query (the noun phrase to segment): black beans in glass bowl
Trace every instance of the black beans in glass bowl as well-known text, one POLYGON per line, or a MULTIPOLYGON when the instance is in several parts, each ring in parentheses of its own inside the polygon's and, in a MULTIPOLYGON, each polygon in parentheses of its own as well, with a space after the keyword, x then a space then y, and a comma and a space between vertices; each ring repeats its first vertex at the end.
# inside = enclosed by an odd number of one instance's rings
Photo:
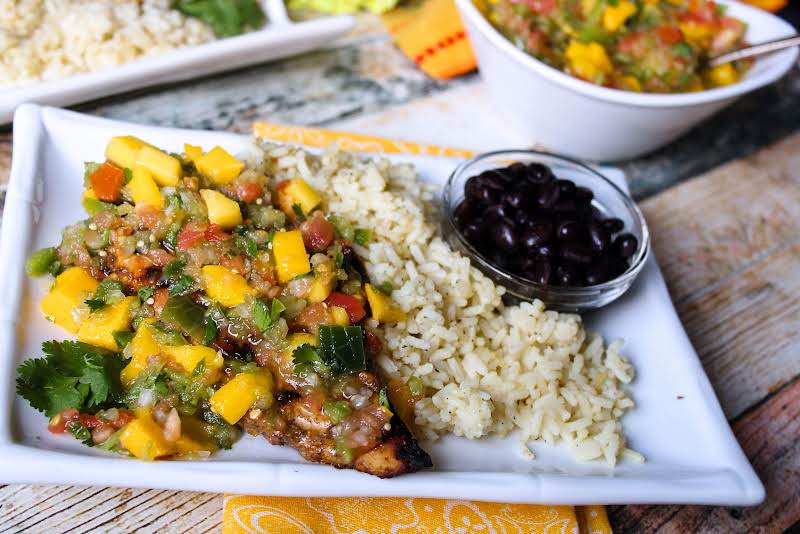
POLYGON ((612 182, 588 166, 568 158, 535 151, 513 150, 488 153, 469 160, 458 167, 450 177, 443 191, 444 209, 443 232, 449 243, 469 257, 472 263, 496 282, 506 287, 508 294, 518 300, 542 299, 550 308, 568 311, 581 311, 606 305, 626 291, 640 271, 649 252, 649 235, 645 221, 632 199, 612 182))

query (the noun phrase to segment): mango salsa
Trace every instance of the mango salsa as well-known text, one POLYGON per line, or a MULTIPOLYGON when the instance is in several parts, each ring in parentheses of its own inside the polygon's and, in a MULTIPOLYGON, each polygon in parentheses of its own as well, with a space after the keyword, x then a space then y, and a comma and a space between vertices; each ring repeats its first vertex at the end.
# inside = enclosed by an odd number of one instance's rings
POLYGON ((141 324, 130 343, 131 351, 131 360, 121 372, 121 380, 124 385, 129 386, 143 370, 147 368, 149 358, 160 353, 162 349, 153 336, 152 327, 148 324, 141 324))
POLYGON ((242 223, 242 215, 238 204, 221 193, 214 190, 204 189, 199 192, 207 208, 209 220, 212 224, 216 224, 224 228, 232 228, 242 223))
POLYGON ((277 192, 277 203, 281 210, 292 218, 296 217, 293 206, 297 205, 305 215, 309 214, 313 209, 319 205, 322 199, 318 193, 306 182, 302 179, 299 178, 290 180, 286 183, 281 185, 277 192))
POLYGON ((261 371, 252 373, 240 373, 216 391, 209 400, 212 410, 224 418, 229 424, 236 424, 257 401, 261 401, 263 408, 268 408, 274 401, 273 390, 274 386, 271 374, 261 371))
POLYGON ((75 318, 74 310, 95 292, 99 283, 80 267, 70 267, 57 277, 53 286, 40 303, 40 309, 46 318, 73 334, 78 332, 79 326, 75 318))
POLYGON ((195 161, 196 165, 199 172, 206 176, 214 183, 218 185, 223 185, 230 182, 239 176, 244 168, 244 163, 235 158, 222 148, 217 146, 195 161))
POLYGON ((179 346, 165 346, 161 349, 168 357, 182 368, 188 375, 192 374, 201 362, 203 362, 204 371, 207 381, 214 382, 219 378, 219 373, 224 363, 223 358, 219 352, 210 347, 191 345, 181 345, 179 346))
POLYGON ((149 205, 159 209, 164 208, 164 198, 159 189, 150 172, 139 166, 135 166, 132 171, 132 177, 130 181, 127 185, 131 194, 133 201, 136 206, 145 205, 149 205))
POLYGON ((126 425, 120 436, 120 445, 138 459, 152 461, 158 458, 171 455, 176 452, 176 447, 165 439, 163 431, 146 410, 137 410, 136 419, 126 425))
POLYGON ((77 335, 78 340, 113 351, 119 350, 113 333, 126 330, 130 327, 132 306, 139 301, 136 297, 127 297, 114 304, 107 305, 100 309, 89 314, 80 326, 77 335))
POLYGON ((365 290, 372 313, 372 317, 376 320, 382 323, 397 323, 406 319, 406 315, 391 298, 378 290, 370 284, 365 284, 365 290))
POLYGON ((301 232, 298 230, 282 231, 275 234, 273 240, 273 250, 279 282, 284 283, 296 277, 310 272, 311 268, 301 232))
POLYGON ((176 158, 165 153, 160 150, 149 145, 143 145, 136 154, 135 164, 128 167, 140 166, 150 172, 157 183, 161 186, 176 186, 183 174, 180 161, 176 158))
POLYGON ((111 139, 106 148, 105 155, 108 160, 123 168, 127 168, 132 169, 135 165, 139 150, 147 144, 143 141, 135 136, 118 136, 111 139))
POLYGON ((254 289, 249 286, 246 279, 240 275, 224 267, 216 265, 206 265, 201 270, 206 289, 206 293, 211 299, 216 301, 226 307, 232 307, 243 303, 248 296, 254 296, 256 293, 254 289))

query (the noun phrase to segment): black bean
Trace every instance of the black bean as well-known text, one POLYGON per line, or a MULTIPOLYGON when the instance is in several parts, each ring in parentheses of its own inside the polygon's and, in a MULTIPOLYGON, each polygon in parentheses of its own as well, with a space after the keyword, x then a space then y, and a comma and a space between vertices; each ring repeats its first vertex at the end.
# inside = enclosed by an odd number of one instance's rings
POLYGON ((575 220, 567 220, 558 225, 556 232, 556 238, 561 241, 577 241, 581 239, 582 235, 582 228, 575 220))
POLYGON ((587 267, 585 275, 585 280, 588 285, 595 285, 603 283, 610 279, 609 272, 609 262, 602 260, 600 260, 587 267))
POLYGON ((560 213, 572 213, 576 211, 576 204, 574 199, 568 198, 563 198, 563 191, 561 194, 562 198, 553 206, 553 211, 560 213))
POLYGON ((554 178, 552 171, 546 166, 540 163, 534 163, 536 162, 527 164, 527 177, 528 181, 534 184, 542 184, 553 180, 554 178))
POLYGON ((561 197, 563 198, 567 197, 571 197, 574 195, 576 188, 574 181, 564 179, 560 179, 555 182, 559 185, 561 197))
POLYGON ((513 221, 507 218, 503 218, 495 225, 492 235, 499 249, 511 252, 517 245, 517 237, 513 221))
POLYGON ((505 169, 503 170, 512 177, 514 181, 522 181, 526 178, 527 172, 527 166, 520 162, 515 162, 505 169))
POLYGON ((550 208, 554 206, 559 199, 560 193, 560 187, 554 182, 548 182, 541 186, 538 192, 537 201, 537 206, 544 208, 550 208))
POLYGON ((552 272, 552 267, 549 261, 543 260, 535 263, 532 269, 527 269, 524 274, 529 279, 538 284, 547 285, 550 280, 552 272))
POLYGON ((607 231, 599 224, 595 222, 588 225, 589 242, 592 249, 597 252, 601 252, 607 249, 610 243, 610 237, 607 231))
POLYGON ((484 210, 483 217, 486 220, 495 222, 508 216, 508 211, 506 207, 502 204, 496 204, 491 206, 484 210))
POLYGON ((534 250, 535 255, 546 258, 550 258, 556 256, 556 250, 554 244, 546 244, 538 246, 535 251, 534 250))
POLYGON ((518 189, 506 193, 503 197, 503 203, 507 206, 515 210, 521 209, 526 201, 526 197, 525 192, 518 189))
POLYGON ((465 198, 470 199, 476 199, 478 195, 478 189, 482 188, 480 176, 471 176, 465 183, 464 190, 465 198))
POLYGON ((563 264, 556 267, 555 272, 555 278, 559 285, 564 286, 573 286, 580 285, 582 278, 578 269, 574 266, 567 264, 563 264))
POLYGON ((528 212, 524 210, 520 210, 515 212, 514 216, 514 220, 520 228, 527 226, 535 221, 535 217, 528 212))
POLYGON ((476 205, 472 202, 468 200, 464 200, 455 208, 454 212, 454 216, 457 221, 462 224, 465 224, 475 217, 477 213, 476 205))
POLYGON ((461 231, 465 237, 471 244, 476 245, 483 240, 484 232, 481 224, 482 220, 474 220, 467 223, 463 226, 461 231))
POLYGON ((625 260, 618 257, 608 257, 609 275, 609 279, 615 278, 621 275, 626 272, 629 266, 625 260))
POLYGON ((553 235, 553 228, 551 224, 546 222, 544 223, 534 223, 525 227, 521 234, 521 243, 529 252, 535 252, 538 247, 550 241, 553 235))
POLYGON ((589 204, 593 200, 594 196, 593 192, 588 188, 580 186, 575 189, 574 197, 577 203, 582 204, 589 204))
POLYGON ((624 223, 621 219, 617 218, 610 218, 602 221, 603 227, 610 233, 615 233, 621 231, 624 227, 624 223))
POLYGON ((614 242, 614 247, 619 256, 624 258, 628 258, 634 255, 638 247, 638 241, 636 237, 629 233, 627 233, 618 235, 614 242))
POLYGON ((587 248, 573 243, 568 243, 561 246, 559 250, 559 256, 567 261, 582 264, 586 264, 591 263, 592 259, 591 251, 587 248))

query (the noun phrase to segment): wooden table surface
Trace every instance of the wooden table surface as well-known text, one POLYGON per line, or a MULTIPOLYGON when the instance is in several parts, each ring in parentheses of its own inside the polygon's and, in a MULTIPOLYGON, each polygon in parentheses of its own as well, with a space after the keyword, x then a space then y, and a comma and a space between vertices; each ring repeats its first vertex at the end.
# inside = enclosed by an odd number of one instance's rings
MULTIPOLYGON (((623 164, 651 228, 654 249, 680 317, 700 357, 740 443, 768 490, 764 504, 751 508, 684 506, 610 506, 609 516, 616 532, 781 532, 800 529, 800 269, 800 132, 800 108, 791 97, 800 93, 797 69, 789 78, 746 99, 684 139, 651 156, 623 164), (774 128, 768 130, 747 112, 757 105, 774 128), (714 140, 732 130, 742 133, 717 150, 714 140), (692 178, 697 170, 714 169, 692 178)), ((124 95, 81 106, 82 111, 136 122, 244 132, 253 120, 351 127, 382 123, 381 115, 433 96, 440 99, 434 105, 460 98, 476 98, 472 88, 481 88, 475 75, 446 83, 428 80, 394 49, 372 20, 361 21, 356 34, 325 50, 297 58, 197 81, 124 95)), ((0 532, 218 532, 221 528, 222 495, 154 490, 54 486, 0 485, 0 532)), ((7 180, 11 151, 10 132, 0 133, 0 182, 7 180)))

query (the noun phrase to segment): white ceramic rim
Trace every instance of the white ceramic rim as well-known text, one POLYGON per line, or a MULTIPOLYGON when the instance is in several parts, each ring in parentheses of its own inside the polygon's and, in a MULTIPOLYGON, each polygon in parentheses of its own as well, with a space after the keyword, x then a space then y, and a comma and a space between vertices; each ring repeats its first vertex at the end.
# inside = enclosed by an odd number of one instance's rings
MULTIPOLYGON (((523 68, 532 71, 554 83, 565 87, 575 92, 598 100, 631 106, 646 107, 688 107, 722 100, 747 93, 775 81, 785 74, 798 59, 798 47, 776 52, 777 59, 771 69, 753 76, 746 76, 743 80, 732 85, 693 93, 667 94, 625 91, 603 87, 572 76, 550 66, 519 49, 491 25, 470 0, 455 0, 462 15, 493 45, 510 57, 523 68)), ((732 5, 748 15, 741 17, 747 23, 754 18, 761 17, 772 18, 774 23, 785 28, 787 37, 797 33, 792 26, 778 17, 760 9, 731 0, 715 0, 721 4, 732 5)))

